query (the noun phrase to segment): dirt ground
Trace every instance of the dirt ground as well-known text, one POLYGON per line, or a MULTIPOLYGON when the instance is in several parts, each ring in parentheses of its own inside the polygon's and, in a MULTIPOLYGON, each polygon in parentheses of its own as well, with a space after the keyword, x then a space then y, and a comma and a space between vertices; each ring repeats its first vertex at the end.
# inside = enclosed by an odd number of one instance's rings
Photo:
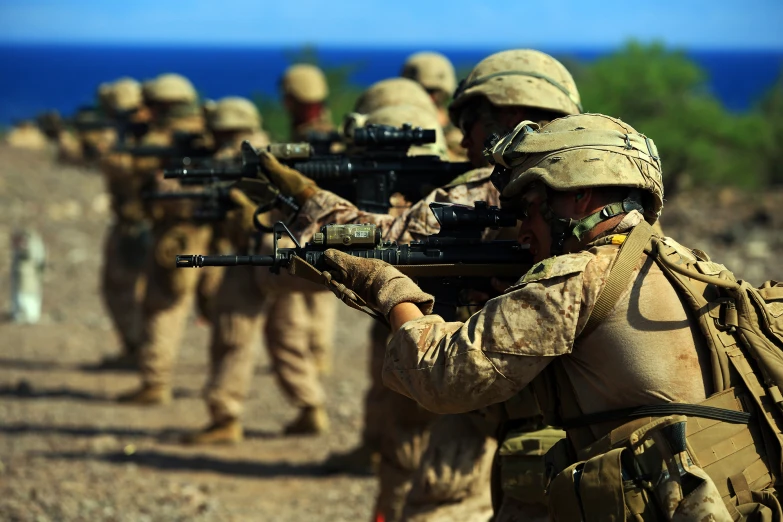
MULTIPOLYGON (((247 440, 236 447, 183 447, 176 442, 180 435, 203 426, 208 420, 200 394, 206 374, 208 328, 192 321, 180 354, 175 383, 175 400, 171 405, 149 408, 116 405, 113 397, 138 385, 134 374, 84 370, 119 348, 98 294, 101 247, 109 216, 101 178, 95 171, 54 165, 48 154, 24 152, 0 146, 0 244, 7 254, 0 256, 0 295, 9 296, 9 233, 19 225, 40 231, 49 250, 42 323, 32 326, 0 323, 0 521, 160 521, 181 520, 340 521, 369 520, 376 487, 373 477, 327 476, 318 465, 330 451, 348 450, 358 442, 362 397, 368 385, 366 341, 371 320, 343 306, 340 311, 333 376, 325 379, 333 430, 323 437, 283 437, 280 430, 296 414, 278 390, 263 352, 257 366, 254 388, 245 416, 247 440)), ((682 195, 667 203, 663 224, 665 231, 685 244, 705 250, 754 283, 783 278, 783 211, 783 194, 779 191, 751 197, 725 191, 682 195)))
POLYGON ((148 408, 118 405, 111 399, 139 384, 134 374, 83 370, 119 348, 102 305, 98 289, 102 242, 110 215, 101 177, 95 171, 57 166, 46 155, 0 147, 0 251, 0 279, 1 311, 8 310, 11 230, 22 225, 41 232, 48 250, 43 320, 33 327, 0 322, 0 520, 7 521, 242 521, 369 520, 376 489, 373 477, 327 476, 318 465, 332 451, 348 450, 357 443, 361 424, 362 398, 368 385, 366 343, 371 319, 344 306, 340 310, 333 375, 325 380, 333 431, 322 437, 282 437, 282 428, 296 413, 279 392, 262 349, 253 389, 245 414, 246 442, 234 447, 183 447, 177 443, 179 435, 206 425, 208 418, 200 393, 206 377, 208 329, 192 321, 181 350, 175 379, 175 399, 171 405, 148 408))

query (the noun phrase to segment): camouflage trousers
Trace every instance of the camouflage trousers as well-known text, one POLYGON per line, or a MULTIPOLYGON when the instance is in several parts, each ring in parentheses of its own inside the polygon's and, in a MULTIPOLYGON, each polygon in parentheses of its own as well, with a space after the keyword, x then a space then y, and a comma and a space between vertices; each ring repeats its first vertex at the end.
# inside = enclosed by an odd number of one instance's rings
POLYGON ((263 330, 266 345, 277 381, 289 399, 299 407, 324 405, 325 395, 318 376, 318 355, 330 354, 331 348, 336 300, 330 292, 288 292, 278 286, 272 294, 265 295, 256 278, 258 269, 250 267, 235 267, 226 272, 217 294, 210 351, 210 377, 204 394, 214 423, 240 417, 251 384, 260 337, 263 330))
POLYGON ((365 417, 364 442, 380 453, 379 474, 380 491, 376 500, 375 513, 382 516, 386 522, 401 521, 487 521, 492 515, 490 487, 491 466, 496 446, 495 440, 487 436, 488 430, 470 414, 456 415, 439 415, 426 411, 414 401, 383 386, 381 376, 388 332, 380 323, 373 329, 371 365, 372 383, 365 402, 365 417))
POLYGON ((104 245, 104 258, 101 277, 101 295, 120 340, 123 352, 127 355, 136 355, 143 341, 142 330, 141 304, 145 290, 145 274, 144 265, 150 246, 150 235, 149 228, 144 222, 117 222, 110 227, 104 245))
MULTIPOLYGON (((173 367, 184 332, 186 322, 196 300, 196 296, 204 278, 219 278, 223 269, 216 267, 201 269, 179 269, 175 267, 175 256, 179 253, 208 251, 212 232, 211 227, 186 223, 178 223, 173 225, 159 226, 153 232, 152 250, 146 262, 146 278, 147 284, 142 306, 142 317, 144 341, 139 352, 139 365, 144 384, 171 386, 173 367)), ((209 299, 199 299, 199 303, 206 303, 209 299)), ((208 287, 212 288, 216 286, 213 281, 208 287)), ((202 309, 202 316, 208 313, 202 309)))

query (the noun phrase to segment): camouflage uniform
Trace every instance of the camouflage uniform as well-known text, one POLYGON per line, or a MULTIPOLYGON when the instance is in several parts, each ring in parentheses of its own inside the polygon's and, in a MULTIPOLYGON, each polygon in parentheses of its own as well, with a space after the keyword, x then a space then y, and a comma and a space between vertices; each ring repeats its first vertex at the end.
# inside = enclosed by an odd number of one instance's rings
POLYGON ((418 52, 407 58, 400 75, 405 78, 409 78, 421 84, 430 94, 438 109, 440 124, 443 128, 449 152, 449 158, 453 161, 463 161, 467 159, 465 150, 461 144, 463 137, 461 130, 449 121, 447 106, 457 86, 456 75, 452 64, 447 57, 439 53, 433 52, 418 52))
MULTIPOLYGON (((492 149, 495 159, 513 171, 503 194, 504 207, 518 205, 543 185, 551 191, 572 191, 593 187, 628 187, 626 200, 609 204, 559 230, 552 225, 567 222, 552 212, 544 195, 538 201, 538 214, 549 224, 553 246, 564 237, 570 252, 540 261, 503 295, 490 301, 466 322, 446 322, 434 314, 406 322, 389 342, 383 382, 435 412, 454 413, 507 401, 529 385, 535 386, 547 418, 555 422, 601 412, 615 412, 615 416, 568 429, 568 442, 550 451, 553 467, 549 506, 552 521, 605 520, 615 514, 638 520, 745 520, 761 503, 766 505, 766 520, 780 520, 780 507, 771 492, 770 464, 766 462, 752 428, 731 428, 732 432, 745 429, 745 435, 736 435, 728 445, 703 431, 716 423, 688 413, 688 430, 682 432, 679 469, 667 460, 645 486, 625 476, 657 458, 666 459, 664 448, 678 437, 655 430, 686 418, 656 413, 633 421, 624 408, 675 403, 696 405, 715 398, 710 350, 696 319, 661 266, 639 250, 640 259, 628 266, 628 277, 607 307, 597 305, 614 281, 612 271, 619 270, 618 245, 633 244, 634 230, 658 219, 663 203, 660 163, 654 143, 623 122, 597 114, 559 119, 520 140, 514 132, 492 149), (617 215, 620 220, 582 246, 583 236, 617 215), (690 455, 701 453, 712 460, 701 463, 690 455), (721 466, 699 468, 719 459, 726 463, 721 466), (603 308, 601 320, 590 320, 599 308, 603 308), (583 461, 581 467, 568 466, 575 460, 583 461), (753 448, 741 453, 738 446, 753 448)), ((497 518, 503 520, 521 520, 519 505, 507 497, 497 518)), ((693 253, 667 238, 665 243, 692 260, 693 253)))
MULTIPOLYGON (((580 111, 579 97, 571 76, 559 62, 541 52, 529 50, 499 52, 482 61, 458 90, 450 109, 451 120, 455 124, 459 123, 461 115, 473 101, 485 100, 493 108, 528 108, 545 112, 552 117, 562 114, 572 114, 580 111)), ((404 243, 437 232, 438 226, 428 206, 431 201, 447 202, 471 205, 476 201, 483 200, 495 206, 499 203, 498 192, 489 181, 491 169, 481 168, 465 174, 447 186, 437 190, 398 216, 380 216, 358 211, 353 205, 327 192, 317 192, 305 203, 299 216, 299 224, 306 238, 316 232, 320 226, 332 222, 371 222, 380 226, 384 238, 404 243)), ((533 397, 526 399, 530 404, 511 404, 504 413, 530 417, 526 428, 531 431, 542 428, 533 397)), ((524 518, 533 520, 544 515, 542 486, 538 486, 538 499, 523 503, 524 518)), ((485 477, 489 460, 473 462, 476 485, 485 477)), ((430 440, 430 444, 435 448, 457 442, 450 438, 446 441, 430 440)), ((532 474, 537 473, 541 459, 540 455, 534 459, 532 474)), ((476 414, 463 418, 462 422, 477 424, 476 414)), ((484 425, 484 434, 493 432, 493 426, 484 425)), ((420 428, 423 434, 427 428, 424 422, 420 428)), ((497 412, 485 412, 492 418, 497 412)), ((409 498, 409 502, 416 497, 415 491, 409 498)), ((487 512, 488 501, 482 511, 487 512)), ((483 436, 480 431, 475 440, 483 436)), ((416 484, 413 491, 423 485, 416 484)), ((545 432, 548 440, 552 434, 545 432)), ((423 463, 422 470, 429 465, 423 463)), ((458 467, 460 463, 451 463, 458 467)))
MULTIPOLYGON (((152 221, 152 246, 145 263, 146 289, 142 303, 143 343, 139 351, 139 363, 143 384, 142 388, 120 398, 125 401, 147 404, 167 402, 171 397, 172 370, 188 316, 194 304, 200 281, 207 273, 177 269, 174 264, 176 253, 208 251, 212 238, 211 226, 194 223, 189 219, 193 211, 191 202, 152 202, 147 209, 152 221)), ((188 80, 176 74, 165 74, 144 85, 145 102, 158 107, 157 121, 139 144, 143 146, 171 146, 174 132, 204 132, 204 119, 201 109, 196 103, 197 96, 195 90, 188 80)), ((133 170, 136 180, 147 187, 154 186, 164 190, 177 187, 177 183, 164 183, 160 177, 161 161, 153 157, 141 157, 134 160, 133 170)))
MULTIPOLYGON (((111 200, 113 220, 105 239, 101 280, 101 293, 105 304, 121 342, 121 356, 116 359, 105 359, 102 365, 106 367, 135 367, 138 350, 142 343, 141 314, 141 303, 145 288, 144 265, 150 242, 149 224, 145 218, 139 197, 140 185, 133 171, 133 158, 129 153, 113 152, 107 154, 101 161, 100 165, 111 200)), ((106 93, 106 104, 116 113, 140 108, 142 102, 141 85, 133 80, 125 78, 115 81, 113 93, 106 93)))
MULTIPOLYGON (((266 269, 250 267, 238 267, 226 272, 217 291, 210 349, 210 376, 204 393, 212 422, 207 429, 185 440, 194 443, 236 442, 243 437, 239 420, 252 378, 260 333, 264 330, 275 373, 284 391, 301 407, 323 407, 324 398, 306 338, 311 327, 308 323, 308 316, 301 313, 307 306, 303 293, 298 293, 289 299, 269 300, 270 286, 264 275, 266 269)), ((233 97, 220 100, 207 115, 210 128, 216 137, 229 132, 229 138, 216 155, 216 159, 234 158, 241 142, 246 140, 258 148, 269 144, 268 136, 260 130, 261 122, 259 113, 248 100, 233 97)), ((258 236, 254 238, 244 228, 232 226, 229 222, 221 235, 230 239, 232 252, 246 252, 259 247, 258 236)), ((271 249, 266 236, 260 249, 266 251, 271 249)))
MULTIPOLYGON (((488 480, 495 444, 488 436, 486 427, 477 426, 475 420, 463 415, 442 417, 426 411, 414 402, 383 387, 380 378, 388 330, 379 323, 372 330, 371 371, 372 384, 365 401, 364 446, 380 453, 379 471, 380 489, 375 512, 383 515, 385 520, 447 520, 450 512, 478 520, 487 519, 491 514, 488 480)), ((498 205, 498 193, 487 181, 492 170, 484 168, 469 172, 450 186, 435 190, 423 200, 393 215, 374 214, 358 210, 353 204, 327 191, 317 191, 301 208, 295 227, 306 241, 326 223, 374 223, 381 228, 384 239, 406 243, 436 232, 439 227, 427 204, 434 201, 470 204, 480 199, 498 205)), ((419 107, 402 105, 379 108, 367 116, 366 123, 398 125, 406 121, 427 128, 438 128, 434 111, 424 112, 419 107)), ((409 154, 434 154, 446 157, 444 136, 438 131, 436 143, 412 148, 409 154)))

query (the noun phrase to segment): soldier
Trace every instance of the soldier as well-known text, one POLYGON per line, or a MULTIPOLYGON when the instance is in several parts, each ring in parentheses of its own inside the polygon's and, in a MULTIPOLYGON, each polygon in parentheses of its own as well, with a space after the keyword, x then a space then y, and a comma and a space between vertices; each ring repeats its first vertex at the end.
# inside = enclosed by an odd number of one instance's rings
MULTIPOLYGON (((148 206, 146 211, 152 222, 152 245, 145 264, 146 288, 142 305, 142 329, 143 343, 139 351, 139 367, 142 379, 142 387, 120 397, 120 401, 138 404, 162 404, 171 401, 171 373, 188 315, 193 305, 202 274, 177 269, 173 261, 178 252, 208 250, 212 237, 212 227, 192 222, 192 205, 188 202, 181 203, 157 202, 148 206)), ((141 141, 140 145, 171 146, 175 132, 205 133, 204 117, 195 88, 188 79, 176 74, 163 74, 155 79, 145 83, 143 87, 144 100, 152 115, 152 127, 141 141)), ((134 176, 147 186, 161 189, 173 188, 179 185, 164 183, 160 176, 161 160, 155 157, 139 157, 134 160, 134 176)), ((209 145, 209 138, 204 136, 205 147, 209 145)))
MULTIPOLYGON (((661 163, 654 143, 625 123, 603 115, 589 114, 558 119, 540 129, 526 121, 491 150, 492 157, 507 171, 498 177, 504 206, 517 210, 521 224, 518 241, 529 245, 536 263, 517 283, 462 324, 427 315, 433 299, 388 264, 327 251, 334 278, 389 318, 394 333, 385 360, 384 383, 441 413, 465 411, 508 400, 543 374, 535 389, 548 421, 566 426, 568 438, 549 451, 549 503, 551 520, 719 520, 782 519, 773 488, 780 462, 773 459, 781 444, 758 416, 743 416, 759 392, 757 376, 725 328, 721 342, 705 337, 714 321, 709 316, 702 325, 688 294, 699 279, 707 283, 706 300, 716 283, 732 282, 734 276, 699 251, 691 251, 668 238, 658 239, 649 223, 657 221, 663 205, 661 163), (390 298, 379 300, 370 289, 381 287, 390 298), (733 368, 745 368, 743 378, 727 365, 731 356, 733 368), (678 279, 675 273, 694 274, 678 279)), ((520 520, 515 501, 506 496, 498 520, 520 520)), ((714 323, 725 324, 716 314, 714 323)))
MULTIPOLYGON (((265 295, 257 281, 255 271, 250 267, 237 267, 240 269, 227 271, 221 279, 214 299, 213 324, 210 348, 210 374, 204 394, 211 420, 207 428, 183 438, 184 443, 234 443, 243 440, 243 430, 239 419, 254 370, 255 355, 262 325, 265 295)), ((255 105, 244 97, 226 97, 206 109, 207 123, 216 143, 215 160, 235 160, 241 143, 246 140, 258 148, 269 144, 269 137, 261 128, 262 119, 255 105)), ((232 214, 216 236, 228 238, 230 252, 248 252, 252 247, 251 243, 257 238, 252 227, 252 215, 243 215, 240 210, 237 215, 232 214)))
MULTIPOLYGON (((438 231, 438 225, 427 205, 433 201, 469 204, 482 200, 494 205, 499 204, 499 194, 489 180, 492 170, 487 167, 483 152, 486 140, 493 134, 508 132, 520 122, 528 119, 543 123, 561 116, 580 113, 579 95, 570 73, 557 60, 543 53, 532 50, 512 50, 495 54, 481 61, 457 90, 449 111, 451 119, 465 134, 462 144, 468 152, 469 159, 478 168, 456 179, 450 185, 438 189, 399 216, 379 215, 359 211, 355 206, 327 191, 320 190, 308 179, 289 169, 284 169, 271 157, 262 158, 273 180, 302 204, 297 225, 304 238, 309 238, 324 225, 330 223, 375 223, 381 228, 384 239, 406 243, 438 231)), ((545 429, 534 401, 530 399, 509 403, 503 414, 515 419, 525 432, 545 429)), ((519 494, 516 488, 506 494, 522 495, 529 509, 526 516, 532 519, 546 517, 542 487, 539 480, 538 495, 519 494)), ((544 468, 537 449, 529 465, 529 475, 540 477, 544 468)), ((557 439, 548 431, 543 431, 535 441, 557 439)), ((484 471, 477 465, 474 470, 477 476, 484 471)), ((392 511, 402 509, 399 505, 386 508, 392 511)), ((361 97, 358 104, 366 103, 361 97)))
POLYGON ((312 132, 327 133, 334 130, 334 125, 331 119, 331 115, 326 103, 329 93, 327 81, 323 71, 314 65, 304 64, 296 64, 289 67, 282 77, 280 82, 284 106, 290 117, 291 121, 290 140, 295 141, 306 141, 308 134, 312 132))
POLYGON ((452 161, 462 161, 466 160, 465 149, 461 146, 462 134, 458 127, 450 122, 448 111, 448 105, 457 86, 456 75, 452 64, 446 56, 436 52, 418 52, 408 57, 403 66, 400 76, 414 80, 424 87, 436 105, 438 110, 440 124, 443 128, 452 161))
MULTIPOLYGON (((121 351, 118 356, 104 358, 96 369, 132 370, 136 368, 139 349, 142 343, 141 303, 145 288, 144 265, 150 242, 150 228, 143 211, 140 196, 140 179, 134 175, 132 155, 115 150, 104 157, 100 164, 111 200, 112 221, 105 241, 101 282, 101 291, 104 302, 120 339, 121 351)), ((111 91, 104 91, 107 116, 120 126, 120 119, 128 117, 138 123, 144 123, 146 116, 143 106, 141 83, 129 78, 121 78, 113 83, 111 91)), ((126 146, 137 140, 136 136, 122 136, 126 146)))
MULTIPOLYGON (((336 309, 334 304, 327 294, 315 286, 295 292, 285 288, 285 280, 277 283, 270 307, 265 330, 268 348, 276 362, 280 384, 300 409, 300 415, 284 429, 286 434, 312 434, 324 432, 328 429, 328 421, 323 404, 326 400, 316 374, 330 374, 336 309), (313 354, 312 358, 304 355, 303 346, 313 354), (310 369, 313 363, 317 371, 315 375, 310 369)), ((310 135, 331 133, 335 128, 326 104, 329 91, 325 75, 317 66, 305 64, 295 64, 286 70, 281 80, 283 102, 291 121, 290 141, 306 141, 310 135)))

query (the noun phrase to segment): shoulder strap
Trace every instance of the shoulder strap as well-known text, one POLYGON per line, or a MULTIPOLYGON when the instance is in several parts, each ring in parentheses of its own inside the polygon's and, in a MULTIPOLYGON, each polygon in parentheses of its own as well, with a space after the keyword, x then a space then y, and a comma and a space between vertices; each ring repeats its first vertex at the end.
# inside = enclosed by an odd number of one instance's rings
POLYGON ((639 259, 654 233, 651 226, 643 220, 633 229, 621 247, 614 262, 604 287, 599 295, 582 334, 586 334, 594 330, 609 314, 616 304, 621 294, 629 285, 633 271, 639 259))

